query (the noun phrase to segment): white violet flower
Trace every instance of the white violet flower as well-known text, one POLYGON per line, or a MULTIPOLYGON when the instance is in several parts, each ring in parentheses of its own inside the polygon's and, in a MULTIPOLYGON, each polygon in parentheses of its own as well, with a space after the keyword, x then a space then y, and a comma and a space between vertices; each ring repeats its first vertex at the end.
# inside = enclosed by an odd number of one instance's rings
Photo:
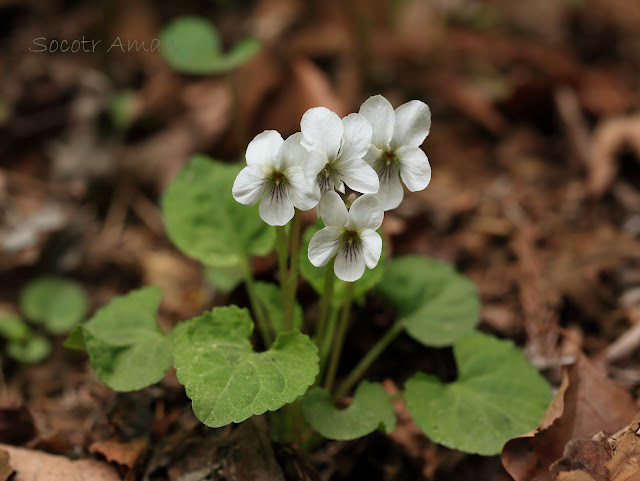
POLYGON ((247 166, 236 177, 232 191, 234 199, 244 205, 254 205, 262 198, 259 209, 260 216, 268 225, 279 226, 287 224, 293 217, 295 212, 294 207, 303 210, 308 210, 316 206, 320 198, 319 188, 305 178, 303 168, 308 152, 300 143, 302 133, 293 134, 285 141, 277 131, 269 130, 259 134, 249 143, 246 153, 247 166))
POLYGON ((360 114, 351 114, 342 119, 335 113, 324 107, 316 107, 308 110, 303 116, 301 122, 301 128, 303 136, 301 143, 309 152, 305 166, 305 176, 310 180, 317 182, 323 194, 336 188, 341 192, 345 192, 344 184, 356 191, 362 193, 376 193, 379 188, 379 181, 375 171, 362 159, 367 153, 371 144, 372 132, 371 124, 360 114))
POLYGON ((318 206, 320 215, 326 226, 315 234, 309 243, 308 254, 310 262, 317 267, 326 265, 333 256, 335 256, 334 271, 337 277, 343 281, 352 282, 358 280, 363 274, 366 267, 373 269, 377 264, 380 258, 382 249, 382 239, 376 231, 382 224, 384 213, 380 204, 374 195, 369 194, 361 196, 355 200, 348 211, 342 199, 336 192, 331 191, 324 194, 318 206))
POLYGON ((380 188, 377 195, 384 209, 389 210, 397 207, 402 201, 404 194, 400 177, 410 191, 421 191, 429 184, 431 177, 431 168, 427 157, 420 147, 429 133, 431 122, 431 115, 429 107, 421 101, 413 100, 398 107, 395 111, 387 99, 379 94, 370 98, 362 104, 359 113, 369 121, 373 130, 371 147, 364 158, 377 172, 380 182, 380 188))

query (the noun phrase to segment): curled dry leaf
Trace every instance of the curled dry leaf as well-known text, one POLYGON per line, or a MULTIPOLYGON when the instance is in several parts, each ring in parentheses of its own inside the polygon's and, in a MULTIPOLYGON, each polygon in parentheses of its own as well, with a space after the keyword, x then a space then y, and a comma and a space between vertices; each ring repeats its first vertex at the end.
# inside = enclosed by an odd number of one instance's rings
POLYGON ((6 481, 10 478, 14 471, 9 462, 9 456, 8 451, 0 450, 0 481, 6 481))
POLYGON ((635 152, 636 158, 640 158, 640 114, 635 114, 631 116, 612 118, 604 121, 597 127, 593 135, 591 153, 589 160, 589 191, 598 197, 604 194, 615 178, 618 171, 618 162, 616 156, 623 148, 631 148, 635 152))
POLYGON ((599 431, 614 433, 625 426, 635 414, 637 409, 631 395, 617 383, 609 379, 605 371, 591 363, 586 356, 581 353, 575 363, 565 369, 562 385, 551 403, 541 424, 535 431, 508 441, 502 450, 502 463, 509 474, 517 481, 548 481, 552 479, 549 467, 556 460, 562 457, 565 446, 570 440, 578 438, 587 438, 599 431))
POLYGON ((139 439, 128 442, 120 442, 112 440, 108 440, 95 442, 90 445, 89 451, 93 453, 98 453, 104 456, 105 460, 124 466, 129 469, 133 469, 138 462, 148 449, 148 444, 146 440, 139 439))
POLYGON ((12 479, 16 481, 66 481, 70 480, 85 481, 119 481, 120 478, 114 468, 103 462, 91 459, 84 459, 73 461, 63 456, 53 455, 39 451, 20 448, 3 444, 0 444, 0 451, 6 451, 9 455, 9 461, 16 473, 12 479))
POLYGON ((593 481, 635 481, 640 479, 640 414, 637 414, 622 436, 617 439, 613 437, 606 439, 578 440, 571 441, 567 446, 563 458, 552 465, 551 470, 555 474, 554 481, 580 481, 584 480, 593 481))

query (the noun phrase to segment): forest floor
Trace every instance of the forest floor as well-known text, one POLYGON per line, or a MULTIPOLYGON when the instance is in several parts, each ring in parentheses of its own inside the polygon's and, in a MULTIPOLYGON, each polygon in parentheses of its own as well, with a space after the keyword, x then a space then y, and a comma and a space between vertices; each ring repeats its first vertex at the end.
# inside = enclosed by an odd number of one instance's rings
MULTIPOLYGON (((298 130, 301 116, 308 108, 322 104, 342 116, 356 110, 370 95, 383 94, 396 106, 416 97, 432 108, 432 130, 423 147, 434 171, 431 183, 423 192, 406 194, 403 204, 384 218, 387 255, 423 254, 452 263, 477 284, 482 302, 480 329, 515 341, 565 399, 555 417, 570 416, 571 421, 525 446, 510 444, 501 457, 468 456, 429 442, 398 405, 400 424, 392 435, 372 434, 358 441, 326 443, 305 461, 283 446, 272 450, 257 421, 215 430, 200 426, 174 373, 142 392, 116 394, 97 381, 83 354, 65 349, 59 337, 51 358, 33 367, 3 358, 0 392, 0 442, 13 447, 0 447, 0 481, 9 478, 4 452, 52 475, 33 477, 45 481, 96 471, 92 479, 113 479, 105 458, 124 479, 172 480, 223 479, 253 480, 282 479, 366 480, 510 480, 502 462, 519 481, 534 478, 524 467, 535 453, 543 471, 561 455, 565 443, 604 430, 608 436, 631 422, 640 388, 640 28, 640 3, 623 0, 536 1, 358 0, 354 2, 285 0, 156 2, 149 0, 118 2, 0 0, 0 309, 17 312, 20 291, 29 280, 44 274, 63 274, 81 282, 88 289, 92 310, 140 284, 157 284, 165 291, 159 317, 167 327, 228 300, 205 282, 202 266, 178 253, 165 234, 159 205, 163 190, 192 154, 200 151, 230 163, 241 158, 246 141, 267 128, 288 135, 298 130), (170 19, 181 14, 201 14, 215 23, 226 46, 250 34, 264 42, 262 52, 226 76, 190 77, 173 72, 157 52, 107 50, 117 38, 151 42, 170 19), (96 51, 72 53, 30 51, 34 39, 102 39, 96 51), (114 92, 130 95, 129 128, 120 130, 110 115, 114 92)), ((425 348, 401 335, 366 376, 392 388, 416 370, 445 369, 450 351, 425 348)), ((345 370, 374 343, 393 319, 391 311, 374 309, 356 318, 348 336, 345 370)), ((254 261, 255 276, 270 280, 277 269, 275 256, 254 261)), ((309 310, 317 308, 310 288, 300 286, 309 310)), ((245 292, 239 287, 230 299, 245 304, 245 292)))

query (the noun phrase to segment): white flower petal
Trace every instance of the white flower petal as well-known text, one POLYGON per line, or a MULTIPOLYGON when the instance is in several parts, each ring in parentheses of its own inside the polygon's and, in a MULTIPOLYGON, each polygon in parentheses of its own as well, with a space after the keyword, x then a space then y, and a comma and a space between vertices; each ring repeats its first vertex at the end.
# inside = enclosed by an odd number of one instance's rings
POLYGON ((377 229, 381 226, 384 216, 384 211, 379 201, 375 195, 370 194, 361 196, 354 201, 349 210, 346 226, 347 230, 377 229))
POLYGON ((370 123, 373 129, 372 144, 380 149, 384 149, 388 148, 393 135, 396 118, 394 110, 392 106, 387 99, 380 95, 376 95, 371 97, 361 105, 359 113, 365 117, 370 123))
POLYGON ((366 265, 369 269, 373 269, 379 262, 382 250, 382 239, 378 233, 374 230, 369 229, 365 229, 359 232, 359 237, 362 242, 364 258, 366 265))
POLYGON ((348 216, 348 211, 340 195, 333 191, 329 191, 323 195, 318 206, 320 216, 326 226, 332 226, 342 228, 347 224, 348 216))
POLYGON ((250 166, 266 165, 271 166, 275 165, 276 160, 280 147, 284 141, 282 137, 277 131, 271 130, 267 130, 257 135, 249 144, 245 155, 247 163, 250 166))
POLYGON ((372 134, 372 127, 365 117, 356 113, 352 113, 342 120, 344 128, 342 148, 340 152, 340 158, 347 160, 356 158, 361 159, 365 156, 371 144, 372 134))
POLYGON ((287 181, 288 194, 293 206, 303 211, 314 208, 318 203, 320 199, 320 191, 316 183, 308 181, 304 175, 301 167, 290 167, 283 173, 287 181))
POLYGON ((319 267, 326 265, 331 258, 335 255, 339 248, 340 240, 343 230, 340 228, 332 226, 328 226, 317 232, 311 239, 308 250, 308 257, 310 261, 314 266, 319 267))
POLYGON ((378 176, 371 166, 361 159, 351 159, 348 161, 339 161, 332 166, 338 171, 342 181, 353 190, 365 194, 376 193, 379 189, 379 181, 378 176))
POLYGON ((342 280, 348 282, 353 282, 361 278, 365 269, 365 262, 362 247, 358 247, 346 245, 340 249, 336 257, 334 267, 334 271, 337 277, 342 280))
POLYGON ((409 147, 405 146, 398 149, 395 153, 400 165, 400 175, 403 181, 410 191, 414 192, 422 190, 427 187, 431 179, 431 168, 427 156, 420 148, 414 147, 409 147))
POLYGON ((399 206, 404 196, 404 191, 397 172, 393 171, 380 177, 380 188, 376 195, 376 197, 385 211, 391 210, 399 206))
POLYGON ((247 166, 240 171, 234 182, 232 193, 235 200, 241 204, 250 205, 256 204, 264 192, 267 180, 254 168, 247 166))
POLYGON ((317 176, 324 168, 327 164, 328 160, 325 154, 315 150, 309 152, 305 162, 304 169, 304 175, 310 182, 311 180, 315 181, 317 176))
POLYGON ((375 168, 375 164, 376 164, 378 160, 383 154, 382 150, 378 149, 375 145, 372 144, 369 148, 368 152, 367 152, 363 158, 368 164, 375 168))
POLYGON ((263 198, 259 207, 259 214, 263 221, 272 226, 281 226, 286 224, 293 218, 295 211, 289 195, 288 189, 273 185, 267 192, 263 198))
POLYGON ((390 145, 391 149, 397 149, 398 147, 405 146, 419 147, 424 141, 429 133, 431 124, 431 113, 429 108, 425 103, 418 100, 413 100, 400 106, 395 112, 396 118, 393 136, 390 145))
POLYGON ((299 132, 288 137, 280 147, 275 167, 277 171, 282 172, 291 167, 304 167, 306 159, 308 155, 308 151, 301 145, 302 133, 299 132))
POLYGON ((303 116, 301 120, 301 128, 303 135, 303 145, 309 150, 317 150, 325 154, 332 159, 336 157, 341 146, 343 134, 343 125, 339 116, 335 113, 324 107, 316 107, 308 110, 303 116))
POLYGON ((345 184, 343 182, 339 182, 339 184, 335 186, 336 190, 343 194, 345 194, 346 190, 345 188, 345 184))

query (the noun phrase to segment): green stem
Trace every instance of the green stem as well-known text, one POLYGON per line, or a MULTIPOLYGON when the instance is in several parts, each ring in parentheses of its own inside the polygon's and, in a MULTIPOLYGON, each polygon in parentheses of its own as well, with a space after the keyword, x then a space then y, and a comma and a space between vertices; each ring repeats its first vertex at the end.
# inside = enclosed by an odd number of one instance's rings
POLYGON ((293 313, 296 295, 298 279, 298 272, 301 226, 301 218, 300 211, 296 208, 291 228, 290 239, 290 264, 289 275, 286 284, 284 303, 284 323, 287 330, 293 329, 293 313))
POLYGON ((401 322, 396 322, 377 342, 367 353, 342 383, 336 393, 336 397, 346 395, 362 377, 370 366, 397 336, 405 329, 401 322))
POLYGON ((255 291, 255 284, 248 261, 246 261, 243 266, 244 270, 244 281, 257 325, 263 339, 264 344, 268 347, 272 344, 273 340, 272 331, 263 308, 255 291))
POLYGON ((318 344, 321 346, 325 343, 325 331, 334 291, 334 282, 336 277, 334 273, 334 266, 335 258, 333 258, 326 267, 321 304, 320 312, 315 336, 318 344))
POLYGON ((353 282, 348 282, 346 288, 346 296, 341 315, 338 328, 329 363, 329 367, 325 381, 325 387, 329 392, 332 389, 335 379, 340 358, 342 349, 344 342, 349 320, 353 295, 353 282))
POLYGON ((330 313, 328 317, 328 321, 324 335, 324 337, 318 339, 321 342, 319 355, 320 359, 319 374, 318 379, 322 379, 325 369, 328 356, 333 340, 336 327, 339 309, 335 308, 330 310, 330 313))
MULTIPOLYGON (((281 289, 283 297, 283 304, 284 302, 285 290, 287 279, 287 270, 288 250, 286 230, 284 226, 277 226, 276 231, 277 236, 276 243, 276 247, 278 255, 278 264, 281 289)), ((283 305, 284 310, 284 304, 283 305)))

